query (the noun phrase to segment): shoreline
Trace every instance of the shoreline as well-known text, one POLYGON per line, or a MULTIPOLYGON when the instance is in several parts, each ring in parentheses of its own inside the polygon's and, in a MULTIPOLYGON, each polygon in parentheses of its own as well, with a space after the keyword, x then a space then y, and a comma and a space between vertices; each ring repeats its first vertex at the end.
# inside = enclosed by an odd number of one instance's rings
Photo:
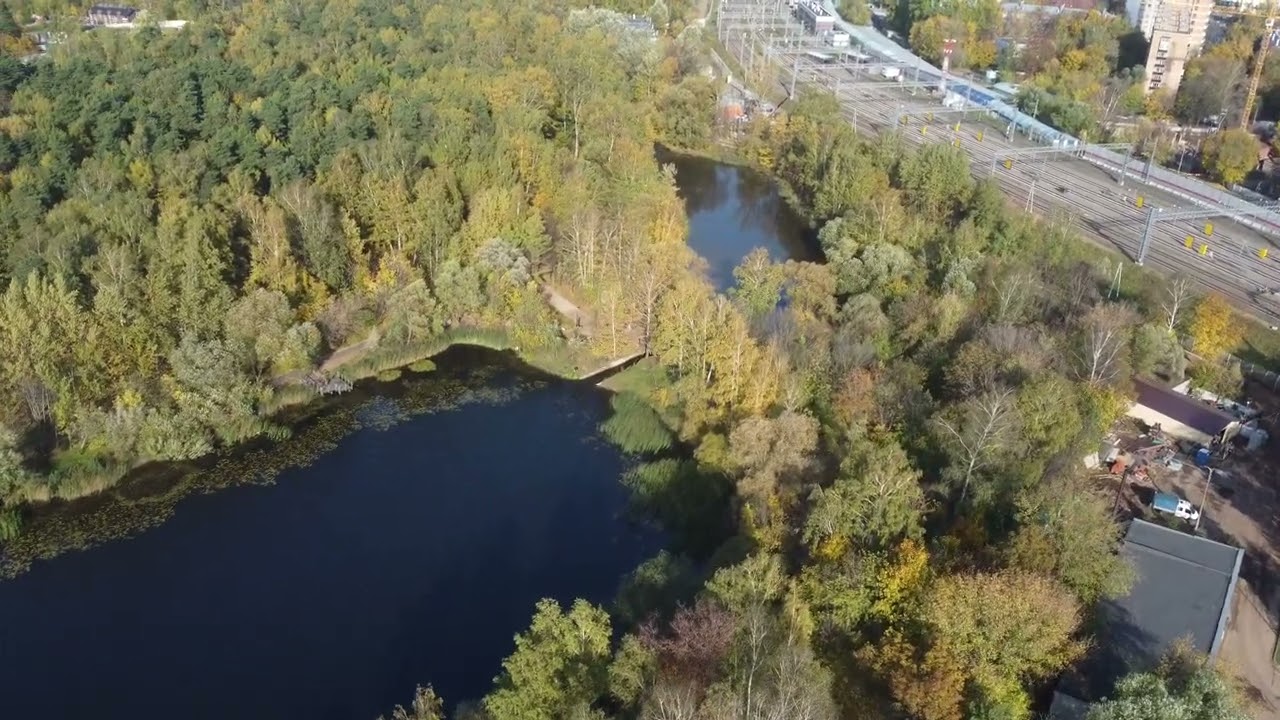
MULTIPOLYGON (((152 462, 136 467, 111 486, 95 493, 72 499, 59 498, 24 507, 34 520, 0 549, 0 581, 21 575, 36 561, 137 535, 170 520, 178 503, 194 494, 208 494, 239 486, 273 484, 282 472, 306 466, 335 449, 340 442, 358 430, 404 421, 418 415, 449 410, 476 403, 502 404, 518 397, 519 389, 491 386, 486 380, 502 370, 515 370, 531 387, 550 382, 580 383, 577 379, 555 373, 544 357, 533 363, 512 347, 494 347, 479 340, 452 340, 421 359, 431 359, 451 349, 472 349, 495 354, 506 359, 451 368, 448 376, 429 383, 436 369, 411 370, 408 378, 378 380, 375 374, 360 378, 378 383, 362 383, 346 394, 310 398, 277 408, 272 416, 283 421, 292 431, 287 438, 274 439, 266 435, 258 435, 191 461, 152 462), (390 399, 397 411, 384 418, 369 419, 361 412, 380 397, 390 399)), ((614 391, 592 383, 604 393, 614 391)), ((403 371, 413 362, 396 368, 403 371)))

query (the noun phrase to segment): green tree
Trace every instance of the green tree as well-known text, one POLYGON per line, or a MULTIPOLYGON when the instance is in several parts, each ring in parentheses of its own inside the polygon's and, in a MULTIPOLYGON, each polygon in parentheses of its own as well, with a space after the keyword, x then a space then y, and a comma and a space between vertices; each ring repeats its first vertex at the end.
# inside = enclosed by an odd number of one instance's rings
POLYGON ((928 144, 904 158, 898 168, 899 184, 905 190, 910 205, 932 218, 939 220, 949 220, 967 203, 973 190, 974 182, 970 173, 968 156, 961 150, 950 145, 940 144, 928 144))
POLYGON ((256 288, 234 302, 229 309, 224 324, 226 338, 243 353, 249 370, 256 373, 265 372, 284 346, 285 336, 292 323, 294 314, 285 295, 278 291, 256 288))
POLYGON ((1123 528, 1114 520, 1110 499, 1102 497, 1079 480, 1068 477, 1059 477, 1036 486, 1018 496, 1016 518, 1019 526, 1009 543, 1007 553, 1009 566, 1051 575, 1072 591, 1084 606, 1089 606, 1102 597, 1118 597, 1128 590, 1133 579, 1132 569, 1118 551, 1123 528))
POLYGON ((1250 131, 1238 128, 1231 128, 1217 132, 1203 143, 1203 159, 1205 167, 1215 180, 1229 186, 1242 182, 1248 174, 1256 169, 1259 163, 1259 152, 1260 142, 1250 131))
POLYGON ((516 651, 503 662, 503 673, 495 680, 496 688, 484 700, 484 708, 494 720, 560 720, 581 712, 593 703, 607 690, 610 637, 611 630, 608 616, 603 610, 579 599, 566 614, 554 600, 539 601, 530 629, 515 637, 516 651))
POLYGON ((1200 657, 1191 648, 1175 647, 1155 671, 1130 674, 1119 681, 1113 694, 1092 706, 1087 716, 1088 720, 1243 720, 1249 717, 1221 670, 1200 657))
POLYGON ((838 7, 838 11, 843 19, 855 25, 871 25, 871 16, 870 9, 865 0, 840 0, 838 7))
POLYGON ((815 490, 810 500, 811 507, 804 529, 804 538, 817 556, 839 558, 849 548, 878 549, 905 536, 915 536, 920 533, 925 501, 919 471, 915 469, 900 446, 891 439, 876 439, 851 453, 842 464, 840 473, 832 486, 815 490))
POLYGON ((1176 335, 1163 326, 1149 323, 1141 326, 1134 332, 1132 356, 1135 373, 1143 375, 1158 375, 1173 384, 1181 382, 1187 367, 1186 354, 1176 335))
POLYGON ((770 262, 767 250, 761 248, 756 248, 746 255, 742 261, 733 271, 736 284, 729 292, 741 305, 748 319, 752 321, 759 321, 774 311, 780 300, 784 279, 784 266, 770 262))
POLYGON ((235 350, 223 339, 201 340, 193 333, 187 333, 170 355, 169 360, 174 382, 174 400, 181 413, 203 425, 225 442, 233 442, 256 434, 262 427, 255 422, 254 409, 255 388, 244 371, 235 350))
POLYGON ((383 336, 386 342, 393 346, 413 346, 440 332, 443 328, 437 304, 426 283, 420 279, 415 279, 407 285, 395 291, 388 300, 387 305, 383 336))

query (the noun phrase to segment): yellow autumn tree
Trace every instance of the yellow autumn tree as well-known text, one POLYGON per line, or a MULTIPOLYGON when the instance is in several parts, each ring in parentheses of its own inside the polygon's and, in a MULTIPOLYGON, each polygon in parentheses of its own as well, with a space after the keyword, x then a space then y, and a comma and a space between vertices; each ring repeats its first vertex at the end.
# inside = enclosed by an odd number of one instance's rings
POLYGON ((1242 324, 1225 300, 1217 294, 1210 294, 1203 299, 1196 308, 1191 321, 1190 330, 1194 352, 1209 360, 1216 360, 1224 354, 1237 347, 1243 341, 1243 329, 1242 324))

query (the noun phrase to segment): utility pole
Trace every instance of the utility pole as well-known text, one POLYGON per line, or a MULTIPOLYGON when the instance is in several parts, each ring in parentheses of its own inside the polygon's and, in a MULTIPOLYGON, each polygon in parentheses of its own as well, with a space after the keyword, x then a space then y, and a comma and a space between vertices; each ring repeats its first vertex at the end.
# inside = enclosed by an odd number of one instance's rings
POLYGON ((1145 260, 1145 256, 1148 250, 1157 216, 1163 209, 1153 206, 1148 208, 1148 213, 1138 254, 1136 261, 1137 265, 1142 266, 1145 260))
POLYGON ((1194 526, 1194 530, 1198 531, 1199 525, 1206 505, 1208 492, 1209 492, 1211 480, 1215 469, 1213 468, 1207 468, 1207 476, 1200 506, 1194 526))
POLYGON ((1123 163, 1120 170, 1120 177, 1118 183, 1122 188, 1125 184, 1125 180, 1127 175, 1127 170, 1132 154, 1133 147, 1131 143, 1126 150, 1126 152, 1123 163))
POLYGON ((797 57, 793 62, 793 66, 790 87, 788 98, 792 100, 795 96, 796 88, 796 78, 798 74, 798 68, 799 58, 797 57))
POLYGON ((1155 157, 1158 151, 1160 137, 1157 135, 1154 141, 1152 151, 1149 153, 1144 172, 1144 181, 1148 181, 1150 179, 1150 175, 1155 157))

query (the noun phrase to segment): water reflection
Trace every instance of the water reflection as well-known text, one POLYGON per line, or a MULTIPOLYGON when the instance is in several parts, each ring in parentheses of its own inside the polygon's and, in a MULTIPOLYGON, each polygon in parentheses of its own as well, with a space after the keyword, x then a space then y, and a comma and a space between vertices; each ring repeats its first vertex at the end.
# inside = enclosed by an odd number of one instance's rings
MULTIPOLYGON (((627 496, 619 481, 624 461, 614 447, 592 440, 607 411, 607 397, 595 387, 543 379, 493 353, 451 351, 439 359, 437 373, 398 384, 360 388, 367 396, 339 413, 341 428, 327 428, 305 466, 282 470, 274 484, 189 494, 167 521, 133 538, 35 563, 27 573, 0 584, 0 674, 7 717, 69 720, 252 719, 369 720, 410 699, 415 684, 431 682, 450 704, 484 694, 539 598, 610 600, 622 576, 658 549, 659 537, 626 521, 627 496)), ((287 443, 309 443, 305 430, 287 443)))
POLYGON ((815 234, 783 200, 775 183, 768 178, 749 169, 720 163, 712 160, 659 151, 659 161, 675 165, 677 183, 689 217, 689 245, 707 262, 709 277, 718 290, 726 290, 734 284, 732 271, 751 250, 762 246, 775 261, 791 259, 815 261, 819 259, 815 234))

